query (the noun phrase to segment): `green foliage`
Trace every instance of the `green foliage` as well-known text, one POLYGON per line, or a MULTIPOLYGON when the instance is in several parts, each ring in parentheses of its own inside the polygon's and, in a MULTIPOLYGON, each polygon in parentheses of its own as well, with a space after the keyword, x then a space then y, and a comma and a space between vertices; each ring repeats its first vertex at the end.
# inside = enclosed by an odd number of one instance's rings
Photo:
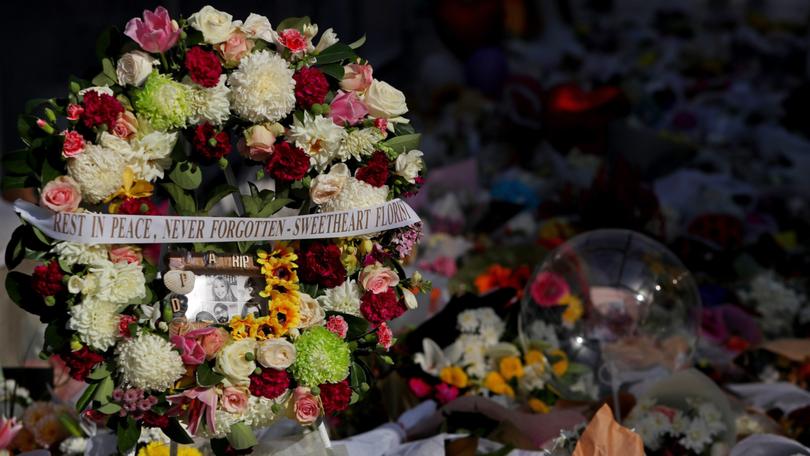
POLYGON ((136 445, 140 436, 141 428, 138 426, 133 418, 127 416, 126 420, 119 420, 116 434, 117 434, 118 441, 117 445, 119 452, 123 454, 126 453, 136 445))
POLYGON ((248 449, 254 446, 258 443, 252 430, 242 422, 231 425, 230 431, 227 435, 227 438, 233 448, 237 450, 243 450, 248 449))
POLYGON ((221 382, 225 378, 224 375, 214 372, 211 367, 208 363, 204 363, 199 365, 196 371, 196 379, 199 386, 206 387, 211 387, 215 386, 221 382))
POLYGON ((421 138, 421 134, 406 134, 408 135, 397 136, 383 142, 382 145, 391 150, 395 154, 393 158, 403 153, 409 152, 410 150, 417 149, 421 138))
POLYGON ((318 67, 325 65, 332 64, 355 59, 357 56, 353 49, 348 45, 338 42, 324 50, 316 57, 318 67))
POLYGON ((187 190, 194 190, 198 188, 202 181, 202 171, 196 163, 185 161, 181 162, 177 162, 169 173, 169 178, 182 189, 187 190))

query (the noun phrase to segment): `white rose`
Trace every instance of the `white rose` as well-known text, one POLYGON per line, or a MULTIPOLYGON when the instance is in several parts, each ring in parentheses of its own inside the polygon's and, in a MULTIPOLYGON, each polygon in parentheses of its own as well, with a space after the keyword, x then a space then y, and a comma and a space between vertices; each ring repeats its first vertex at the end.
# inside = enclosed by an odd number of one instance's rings
POLYGON ((375 117, 388 119, 401 116, 408 111, 404 94, 400 91, 387 83, 375 79, 364 96, 363 100, 367 107, 370 114, 375 117))
POLYGON ((395 162, 395 174, 403 177, 407 181, 412 184, 415 184, 415 179, 419 174, 423 167, 423 163, 422 159, 423 153, 418 150, 412 150, 398 156, 395 162))
POLYGON ((348 167, 345 164, 342 163, 332 166, 328 174, 321 174, 313 179, 310 186, 310 196, 313 202, 317 204, 323 204, 331 200, 340 194, 350 174, 348 167))
POLYGON ((336 34, 331 27, 322 34, 320 39, 318 43, 315 47, 315 53, 319 53, 333 45, 338 42, 338 38, 336 34))
POLYGON ((308 328, 320 324, 325 318, 325 312, 321 307, 317 300, 316 300, 306 293, 299 293, 300 298, 299 307, 300 322, 298 328, 308 328))
POLYGON ((402 293, 406 307, 411 310, 415 310, 418 306, 418 302, 416 296, 408 289, 402 287, 402 293))
POLYGON ((132 51, 123 55, 117 62, 116 74, 120 85, 129 85, 137 87, 141 86, 152 71, 154 64, 158 61, 145 52, 139 51, 132 51))
POLYGON ((264 16, 253 13, 251 13, 239 28, 248 38, 261 39, 270 43, 275 42, 277 35, 275 31, 273 30, 268 18, 264 16))
POLYGON ((294 345, 284 339, 270 339, 258 342, 257 353, 257 361, 264 367, 282 370, 287 368, 295 362, 296 354, 296 350, 294 345))
POLYGON ((227 41, 231 34, 236 28, 230 14, 217 10, 210 5, 206 5, 199 11, 193 14, 189 17, 188 22, 193 28, 201 32, 206 43, 213 44, 218 44, 227 41))
POLYGON ((249 385, 250 381, 249 376, 254 373, 256 367, 254 351, 256 347, 256 341, 253 339, 243 339, 232 343, 223 347, 217 355, 215 370, 220 373, 226 376, 226 380, 233 385, 249 385))

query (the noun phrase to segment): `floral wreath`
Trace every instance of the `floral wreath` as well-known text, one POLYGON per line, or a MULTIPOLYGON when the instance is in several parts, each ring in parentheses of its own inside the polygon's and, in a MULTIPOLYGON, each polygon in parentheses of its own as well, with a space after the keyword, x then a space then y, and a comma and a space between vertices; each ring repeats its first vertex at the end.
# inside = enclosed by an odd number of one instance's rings
MULTIPOLYGON (((6 155, 4 188, 37 188, 40 206, 56 213, 95 213, 140 216, 168 215, 193 216, 228 213, 226 196, 233 195, 237 215, 250 217, 342 211, 378 205, 418 190, 424 169, 418 138, 404 116, 408 110, 403 93, 373 76, 373 67, 354 53, 364 40, 346 45, 328 28, 314 44, 319 27, 305 18, 287 18, 274 29, 266 17, 252 13, 242 22, 208 5, 189 17, 173 20, 162 6, 128 22, 123 33, 104 32, 97 47, 103 71, 90 82, 71 77, 68 98, 33 101, 17 124, 26 148, 6 155), (241 192, 234 172, 256 176, 241 192)), ((268 425, 285 415, 304 425, 314 425, 322 416, 345 410, 365 393, 373 377, 367 363, 372 355, 390 363, 385 353, 394 341, 387 322, 416 306, 415 294, 430 286, 417 276, 408 278, 401 265, 421 236, 418 225, 358 237, 284 242, 193 243, 186 255, 250 255, 263 284, 257 295, 266 311, 233 316, 224 322, 189 321, 173 307, 187 288, 176 280, 186 271, 172 260, 171 272, 161 268, 161 245, 109 245, 54 240, 29 222, 16 229, 5 255, 10 269, 27 257, 39 261, 32 275, 14 271, 8 274, 7 288, 12 300, 47 324, 43 354, 63 359, 72 377, 89 384, 76 405, 84 415, 116 431, 120 452, 134 448, 142 427, 159 427, 176 442, 189 443, 191 435, 212 438, 212 447, 245 450, 256 444, 251 429, 268 425)))

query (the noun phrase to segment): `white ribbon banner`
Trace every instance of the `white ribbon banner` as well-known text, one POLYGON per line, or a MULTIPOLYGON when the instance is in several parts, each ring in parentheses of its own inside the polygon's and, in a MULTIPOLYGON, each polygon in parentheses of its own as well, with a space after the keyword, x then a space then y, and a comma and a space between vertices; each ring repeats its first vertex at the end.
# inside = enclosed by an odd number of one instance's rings
POLYGON ((14 204, 16 212, 25 220, 38 228, 53 239, 89 244, 208 243, 246 241, 271 241, 350 237, 359 236, 409 226, 419 222, 420 218, 408 204, 401 200, 396 199, 380 205, 346 211, 283 217, 257 218, 235 217, 122 215, 110 214, 55 212, 19 199, 14 204))

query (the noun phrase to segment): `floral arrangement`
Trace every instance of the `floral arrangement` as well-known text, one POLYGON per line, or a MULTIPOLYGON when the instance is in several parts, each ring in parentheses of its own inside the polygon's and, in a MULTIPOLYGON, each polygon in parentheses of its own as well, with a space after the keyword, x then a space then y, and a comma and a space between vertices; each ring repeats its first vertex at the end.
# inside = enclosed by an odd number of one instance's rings
MULTIPOLYGON (((289 18, 272 27, 267 17, 251 13, 243 22, 208 5, 186 18, 173 18, 162 6, 128 22, 122 35, 113 31, 103 34, 97 47, 103 70, 91 81, 71 78, 67 98, 33 102, 18 124, 26 149, 6 155, 6 188, 36 187, 40 206, 57 213, 79 212, 124 215, 204 215, 223 208, 220 200, 233 194, 238 216, 269 217, 277 213, 304 215, 371 207, 418 190, 424 170, 418 139, 404 115, 409 111, 403 93, 374 76, 373 67, 354 53, 364 40, 344 45, 330 28, 316 38, 319 28, 307 18, 289 18), (256 176, 241 193, 233 169, 256 176)), ((418 225, 347 239, 323 239, 282 243, 193 244, 193 251, 251 255, 265 282, 260 294, 268 309, 266 315, 234 316, 228 323, 193 323, 173 313, 158 246, 86 244, 52 239, 27 222, 16 231, 7 251, 7 264, 14 268, 26 255, 41 262, 31 275, 11 271, 6 284, 10 295, 17 303, 47 324, 44 354, 60 357, 75 379, 90 383, 77 405, 84 414, 116 431, 120 452, 134 448, 142 428, 162 428, 175 442, 188 443, 190 434, 218 439, 215 448, 245 450, 256 443, 250 428, 266 426, 284 415, 305 425, 315 425, 322 416, 343 411, 366 391, 373 376, 363 357, 384 354, 394 341, 387 323, 417 305, 415 295, 430 284, 406 276, 401 264, 419 239, 418 225)))
POLYGON ((720 443, 727 430, 720 410, 710 402, 694 398, 685 398, 687 407, 683 410, 660 404, 654 399, 646 398, 639 401, 628 416, 624 424, 632 429, 642 437, 646 449, 651 455, 664 454, 695 455, 714 454, 713 446, 720 443))
POLYGON ((489 307, 462 311, 457 318, 457 326, 460 333, 455 342, 443 349, 430 339, 423 339, 423 352, 415 355, 415 360, 426 375, 409 378, 409 387, 418 398, 433 397, 441 403, 446 403, 463 394, 470 394, 496 398, 511 405, 523 405, 537 413, 547 413, 560 397, 581 398, 592 398, 593 378, 587 379, 589 375, 584 367, 570 362, 566 353, 558 348, 542 342, 535 343, 523 350, 516 344, 503 341, 507 324, 489 307))

